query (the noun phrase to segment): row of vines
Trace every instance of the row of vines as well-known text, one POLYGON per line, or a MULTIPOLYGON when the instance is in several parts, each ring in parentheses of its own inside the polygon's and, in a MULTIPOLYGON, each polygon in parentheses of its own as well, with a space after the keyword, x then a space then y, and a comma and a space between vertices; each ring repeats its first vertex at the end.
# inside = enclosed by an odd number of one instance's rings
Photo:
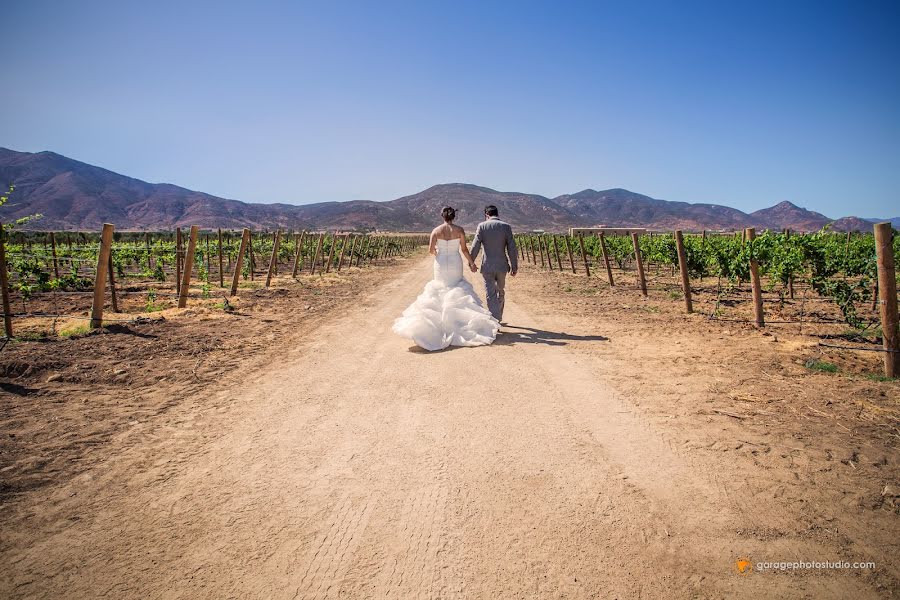
MULTIPOLYGON (((873 301, 876 282, 876 252, 874 236, 870 234, 837 234, 825 230, 811 234, 801 234, 767 231, 749 241, 741 235, 683 235, 687 269, 692 282, 715 277, 720 294, 726 295, 750 279, 750 260, 756 260, 766 290, 783 299, 792 297, 795 286, 804 285, 837 306, 846 323, 854 327, 865 326, 857 311, 861 304, 873 301)), ((602 242, 606 245, 608 257, 616 268, 623 271, 634 269, 635 253, 632 238, 627 236, 605 236, 603 240, 596 236, 577 238, 566 236, 518 235, 520 251, 528 252, 545 249, 549 268, 569 262, 569 255, 579 258, 582 245, 586 256, 595 265, 602 264, 602 242)), ((679 263, 675 235, 664 233, 638 236, 638 244, 645 265, 672 269, 673 274, 679 263)), ((894 236, 893 247, 895 262, 900 262, 900 238, 894 236)))
MULTIPOLYGON (((242 233, 229 231, 211 231, 198 234, 191 271, 192 297, 209 298, 220 288, 230 287, 236 268, 242 287, 254 288, 263 286, 271 268, 273 275, 290 277, 379 264, 392 256, 407 253, 425 241, 421 236, 401 236, 299 232, 278 233, 270 232, 251 232, 242 260, 238 263, 242 233), (273 249, 278 248, 273 260, 273 249)), ((5 233, 3 240, 9 293, 15 307, 9 313, 15 317, 45 316, 47 311, 40 312, 47 298, 78 295, 89 297, 94 289, 101 244, 100 234, 63 232, 46 233, 13 231, 5 233), (29 312, 29 304, 37 301, 38 307, 29 312)), ((179 296, 188 239, 187 232, 143 233, 115 232, 110 249, 111 291, 114 310, 116 294, 141 294, 145 299, 145 311, 151 311, 167 306, 161 299, 179 296)))

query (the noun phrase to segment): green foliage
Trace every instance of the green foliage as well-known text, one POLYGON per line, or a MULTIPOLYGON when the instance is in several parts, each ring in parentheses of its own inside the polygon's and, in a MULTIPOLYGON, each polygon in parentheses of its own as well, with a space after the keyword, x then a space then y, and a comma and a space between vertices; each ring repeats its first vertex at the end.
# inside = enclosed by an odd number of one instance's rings
POLYGON ((63 275, 59 278, 52 281, 51 286, 52 289, 80 291, 85 291, 93 289, 93 279, 79 276, 76 270, 72 269, 68 274, 63 275))
POLYGON ((832 363, 821 361, 815 359, 811 359, 805 363, 806 368, 815 371, 831 373, 837 373, 839 369, 837 366, 832 363))
MULTIPOLYGON (((818 232, 804 235, 765 231, 752 240, 742 241, 740 234, 710 235, 706 239, 698 235, 683 235, 688 272, 691 278, 717 276, 730 285, 748 281, 750 277, 750 262, 755 259, 761 276, 769 281, 770 289, 782 292, 792 282, 805 282, 820 296, 831 299, 839 308, 846 322, 853 327, 865 327, 855 308, 860 304, 871 300, 874 280, 876 276, 876 255, 873 235, 837 235, 826 228, 818 232)), ((678 255, 674 234, 640 235, 639 243, 644 264, 678 267, 678 255)), ((634 268, 633 242, 629 236, 609 236, 604 238, 610 258, 619 269, 634 268)), ((592 236, 583 238, 585 250, 597 263, 602 257, 600 238, 592 236)), ((895 264, 900 264, 900 236, 894 235, 895 264)), ((534 242, 537 249, 538 235, 520 235, 520 243, 534 242)))
POLYGON ((148 291, 148 295, 147 302, 145 308, 145 312, 155 312, 163 310, 162 306, 156 303, 157 296, 157 292, 153 287, 148 291))

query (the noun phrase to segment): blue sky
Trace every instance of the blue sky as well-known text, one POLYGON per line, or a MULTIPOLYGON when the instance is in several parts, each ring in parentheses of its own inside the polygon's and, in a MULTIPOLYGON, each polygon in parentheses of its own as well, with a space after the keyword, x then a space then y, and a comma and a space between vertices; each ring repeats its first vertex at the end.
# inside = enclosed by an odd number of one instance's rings
POLYGON ((49 150, 149 181, 171 183, 245 201, 301 203, 356 199, 387 200, 445 182, 468 182, 503 190, 556 195, 618 186, 668 200, 724 203, 750 212, 786 199, 831 216, 895 216, 900 208, 900 2, 691 2, 242 2, 55 2, 6 0, 0 42, 4 79, 0 103, 0 145, 23 151, 49 150))

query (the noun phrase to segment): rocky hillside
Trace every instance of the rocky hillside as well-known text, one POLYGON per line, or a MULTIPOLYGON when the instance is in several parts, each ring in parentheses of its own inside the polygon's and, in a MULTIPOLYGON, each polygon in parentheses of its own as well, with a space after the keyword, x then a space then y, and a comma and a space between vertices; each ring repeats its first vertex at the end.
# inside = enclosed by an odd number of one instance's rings
POLYGON ((364 200, 316 203, 303 205, 247 203, 218 197, 168 184, 151 184, 50 152, 24 153, 0 148, 0 186, 17 186, 8 204, 0 209, 0 220, 9 221, 38 212, 44 216, 31 227, 46 230, 97 230, 105 221, 115 224, 119 230, 155 230, 195 224, 205 228, 221 228, 366 229, 421 231, 433 228, 443 205, 457 207, 460 225, 471 228, 483 218, 483 207, 488 204, 498 205, 502 217, 517 228, 560 231, 572 226, 640 226, 658 229, 733 229, 749 226, 800 231, 817 230, 833 220, 788 202, 748 214, 728 206, 666 201, 622 189, 588 190, 551 199, 540 195, 498 191, 474 185, 460 183, 437 185, 415 194, 384 202, 364 200))

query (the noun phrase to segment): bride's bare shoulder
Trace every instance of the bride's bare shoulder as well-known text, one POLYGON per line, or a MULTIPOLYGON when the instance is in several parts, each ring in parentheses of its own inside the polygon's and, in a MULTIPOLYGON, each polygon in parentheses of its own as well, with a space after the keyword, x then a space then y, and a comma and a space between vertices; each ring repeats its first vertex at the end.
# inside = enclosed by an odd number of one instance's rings
POLYGON ((465 236, 465 232, 463 228, 463 227, 456 225, 452 225, 453 230, 455 237, 463 237, 465 236))

